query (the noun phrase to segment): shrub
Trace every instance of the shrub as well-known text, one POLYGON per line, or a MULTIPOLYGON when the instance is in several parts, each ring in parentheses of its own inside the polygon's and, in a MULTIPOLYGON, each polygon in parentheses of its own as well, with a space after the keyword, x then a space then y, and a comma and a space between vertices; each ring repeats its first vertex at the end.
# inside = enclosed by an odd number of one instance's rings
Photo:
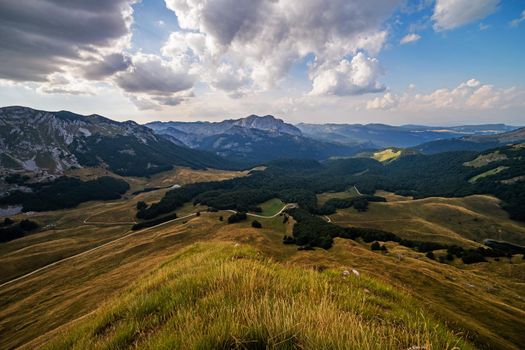
POLYGON ((27 233, 35 230, 40 226, 35 222, 26 219, 16 224, 11 224, 6 227, 0 228, 0 242, 5 242, 16 239, 22 237, 27 233))
POLYGON ((283 243, 286 244, 295 244, 296 242, 296 241, 294 237, 285 235, 283 238, 283 243))
POLYGON ((258 221, 257 220, 253 220, 251 224, 252 227, 255 228, 262 228, 262 224, 258 221))
POLYGON ((433 252, 434 251, 430 251, 426 253, 425 256, 430 259, 433 260, 435 260, 435 256, 433 252))
POLYGON ((30 231, 37 229, 39 226, 36 222, 31 221, 27 219, 25 219, 20 222, 20 227, 22 230, 27 232, 30 231))
POLYGON ((147 204, 143 201, 139 201, 136 206, 137 210, 147 209, 145 208, 147 208, 147 204))
POLYGON ((481 262, 486 262, 485 258, 481 252, 477 250, 467 250, 463 253, 462 259, 465 264, 469 264, 481 262))
POLYGON ((2 226, 8 226, 13 224, 14 222, 13 220, 7 217, 8 218, 5 218, 2 226))
POLYGON ((247 219, 247 217, 246 213, 242 212, 237 212, 239 213, 235 213, 228 217, 228 224, 231 224, 243 221, 247 219))
POLYGON ((380 246, 379 242, 376 241, 372 243, 370 247, 373 251, 381 250, 381 244, 380 246))
POLYGON ((149 227, 155 226, 168 221, 173 220, 177 218, 177 213, 173 213, 168 215, 151 220, 146 221, 138 223, 132 226, 132 230, 137 230, 149 227))
POLYGON ((223 216, 220 216, 219 218, 219 222, 220 220, 221 222, 224 220, 223 216))
POLYGON ((358 199, 354 201, 353 206, 355 209, 361 212, 364 212, 368 210, 368 201, 365 199, 358 199))

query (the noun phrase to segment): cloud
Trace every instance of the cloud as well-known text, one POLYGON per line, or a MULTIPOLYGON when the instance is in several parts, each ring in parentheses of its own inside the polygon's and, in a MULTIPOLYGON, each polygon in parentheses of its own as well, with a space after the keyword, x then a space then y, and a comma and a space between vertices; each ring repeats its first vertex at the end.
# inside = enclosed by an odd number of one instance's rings
POLYGON ((495 12, 501 0, 478 0, 474 1, 470 0, 437 0, 434 8, 434 12, 432 18, 434 21, 434 29, 437 31, 450 30, 464 25, 474 21, 482 19, 494 12, 495 12))
POLYGON ((412 34, 408 34, 401 39, 400 42, 402 45, 410 43, 415 42, 421 39, 421 36, 415 33, 410 33, 412 34))
POLYGON ((491 25, 485 25, 487 24, 480 23, 479 26, 479 30, 481 31, 486 30, 491 27, 489 26, 491 25))
POLYGON ((377 59, 367 57, 361 51, 349 61, 346 59, 341 60, 335 67, 323 67, 312 74, 313 82, 313 87, 310 95, 336 95, 340 96, 351 95, 357 95, 369 92, 380 92, 385 90, 384 86, 376 81, 381 71, 377 59))
POLYGON ((24 1, 5 0, 0 3, 0 63, 0 78, 15 81, 31 81, 44 82, 49 80, 48 75, 67 71, 72 66, 78 66, 88 61, 97 61, 108 54, 121 51, 129 41, 132 9, 128 0, 105 1, 101 0, 91 1, 31 0, 24 1))
POLYGON ((118 73, 114 76, 113 81, 130 96, 133 96, 132 101, 140 108, 147 108, 158 105, 176 105, 188 98, 192 96, 191 90, 196 81, 196 77, 188 72, 188 68, 183 65, 178 65, 163 60, 157 55, 138 53, 132 57, 131 64, 127 70, 118 73))
POLYGON ((125 55, 118 53, 114 53, 104 57, 100 60, 89 64, 83 68, 84 72, 84 77, 91 80, 101 80, 112 75, 117 72, 125 70, 131 65, 131 59, 125 55))
POLYGON ((510 23, 511 26, 518 26, 521 22, 525 21, 525 10, 523 10, 520 17, 513 20, 510 23))
POLYGON ((505 88, 497 88, 492 85, 482 83, 475 79, 471 79, 452 89, 438 89, 430 93, 426 94, 415 93, 414 89, 410 89, 403 94, 386 93, 384 96, 375 98, 366 102, 366 109, 373 110, 387 110, 416 111, 445 110, 478 110, 505 109, 517 107, 525 107, 525 90, 517 87, 505 88))
MULTIPOLYGON (((294 64, 311 55, 315 57, 309 75, 314 79, 323 71, 336 69, 339 65, 345 65, 344 60, 363 52, 370 56, 377 55, 386 41, 387 32, 381 29, 381 24, 393 11, 399 0, 332 0, 304 0, 300 2, 289 0, 254 0, 250 1, 220 0, 213 1, 197 0, 166 0, 167 7, 176 13, 182 32, 174 33, 164 48, 163 53, 177 59, 190 61, 194 70, 201 70, 203 78, 213 87, 235 94, 248 91, 269 90, 283 79, 294 64), (220 79, 214 72, 214 68, 223 66, 240 75, 239 79, 220 79)), ((336 85, 342 86, 354 70, 333 75, 344 80, 336 85)), ((341 89, 337 91, 357 91, 364 94, 366 89, 341 89)), ((376 91, 376 84, 366 84, 376 91)))

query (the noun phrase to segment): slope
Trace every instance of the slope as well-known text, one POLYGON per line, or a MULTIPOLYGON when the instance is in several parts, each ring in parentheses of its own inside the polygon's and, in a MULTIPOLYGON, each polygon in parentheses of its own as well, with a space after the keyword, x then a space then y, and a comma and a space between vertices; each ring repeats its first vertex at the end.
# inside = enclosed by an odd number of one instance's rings
POLYGON ((51 349, 70 348, 123 348, 134 347, 154 349, 163 348, 182 348, 186 349, 207 348, 264 348, 297 349, 341 348, 374 349, 379 345, 387 350, 415 346, 445 349, 458 345, 465 349, 469 346, 416 305, 408 296, 367 277, 343 276, 336 270, 310 271, 289 267, 273 262, 254 248, 219 242, 197 244, 184 249, 130 288, 121 296, 105 304, 92 315, 45 348, 51 349))

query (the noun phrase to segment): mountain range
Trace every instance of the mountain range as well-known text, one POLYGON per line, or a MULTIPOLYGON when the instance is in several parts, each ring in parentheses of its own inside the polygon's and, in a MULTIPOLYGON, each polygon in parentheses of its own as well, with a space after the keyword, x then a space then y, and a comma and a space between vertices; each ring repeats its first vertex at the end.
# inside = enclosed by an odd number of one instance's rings
POLYGON ((520 128, 518 129, 506 132, 488 135, 472 135, 449 139, 437 140, 425 143, 424 143, 413 148, 417 151, 426 154, 431 154, 443 152, 458 151, 476 151, 481 152, 493 148, 524 141, 525 139, 525 128, 520 128))
POLYGON ((365 143, 343 144, 317 140, 304 136, 298 128, 272 116, 258 116, 252 115, 245 118, 233 120, 227 120, 220 122, 156 122, 145 124, 158 134, 170 136, 186 146, 212 152, 224 157, 231 158, 248 163, 264 162, 279 158, 308 158, 320 160, 326 159, 332 156, 351 156, 363 149, 374 146, 365 143))
POLYGON ((413 147, 420 144, 436 140, 448 139, 452 139, 470 135, 490 135, 507 132, 514 130, 516 127, 500 124, 469 125, 448 127, 434 126, 409 125, 395 126, 380 124, 306 124, 302 123, 296 125, 304 135, 319 140, 328 140, 344 144, 351 143, 369 143, 373 145, 377 148, 392 147, 413 147))
POLYGON ((379 124, 304 124, 292 125, 270 115, 262 116, 251 115, 245 118, 224 120, 220 122, 156 122, 140 125, 133 121, 117 122, 99 115, 85 116, 66 111, 52 112, 37 110, 26 107, 13 106, 0 108, 0 171, 5 174, 16 172, 30 172, 42 177, 60 175, 73 168, 90 167, 103 167, 119 175, 146 176, 179 166, 198 168, 240 169, 253 166, 277 159, 294 158, 324 160, 334 157, 350 157, 363 152, 390 147, 410 147, 413 152, 428 153, 462 150, 479 151, 525 140, 525 130, 502 124, 447 127, 430 127, 414 125, 394 126, 379 124))
POLYGON ((0 168, 1 172, 24 171, 37 173, 43 176, 62 174, 71 168, 102 166, 120 175, 143 176, 170 169, 175 165, 199 168, 213 167, 218 168, 233 167, 233 164, 213 154, 180 146, 160 135, 156 135, 151 129, 131 121, 119 122, 97 115, 84 116, 66 111, 53 112, 41 111, 25 107, 10 107, 0 108, 0 168))

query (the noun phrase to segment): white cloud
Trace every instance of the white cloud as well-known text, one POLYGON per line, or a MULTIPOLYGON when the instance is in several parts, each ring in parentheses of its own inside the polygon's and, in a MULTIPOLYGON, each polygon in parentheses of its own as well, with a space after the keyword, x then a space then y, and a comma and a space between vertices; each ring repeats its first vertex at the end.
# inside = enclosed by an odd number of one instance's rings
MULTIPOLYGON (((193 61, 193 69, 201 69, 201 75, 212 87, 236 94, 240 92, 266 90, 270 89, 283 79, 295 63, 311 54, 315 57, 310 75, 314 79, 325 70, 334 70, 346 61, 346 57, 355 56, 362 51, 369 56, 377 55, 385 43, 388 33, 381 29, 381 25, 400 1, 396 0, 306 0, 299 2, 291 0, 254 0, 250 1, 220 0, 213 1, 197 0, 166 0, 167 7, 176 13, 182 32, 173 33, 162 52, 174 58, 193 61), (222 66, 235 73, 236 79, 227 81, 213 73, 216 67, 222 66)), ((375 92, 379 83, 374 82, 360 85, 358 89, 343 88, 338 91, 365 93, 367 85, 375 92)), ((332 78, 344 79, 335 85, 342 86, 347 83, 353 71, 362 74, 362 70, 351 70, 345 73, 332 74, 332 78)), ((358 81, 362 77, 351 78, 358 81)))
POLYGON ((139 108, 148 109, 161 105, 176 105, 193 95, 191 91, 196 81, 196 76, 189 73, 188 66, 165 61, 155 55, 138 53, 132 57, 132 63, 126 71, 119 72, 114 76, 113 81, 131 97, 131 99, 139 108))
POLYGON ((366 108, 370 110, 385 110, 418 111, 453 110, 489 110, 504 109, 520 107, 525 107, 525 90, 517 87, 506 88, 497 88, 492 85, 482 83, 475 79, 471 79, 452 89, 439 89, 427 94, 416 93, 412 88, 400 95, 388 92, 384 96, 375 98, 366 102, 366 108))
POLYGON ((479 30, 481 30, 482 31, 487 29, 490 28, 490 25, 487 25, 483 23, 480 23, 479 26, 479 30))
POLYGON ((434 21, 434 30, 439 31, 453 29, 464 25, 474 21, 482 19, 494 12, 495 12, 501 0, 437 0, 435 6, 432 18, 434 21))
POLYGON ((40 83, 37 89, 38 93, 53 94, 85 95, 96 95, 97 90, 93 83, 85 81, 86 80, 76 78, 70 74, 66 73, 54 73, 49 75, 48 76, 48 80, 46 82, 40 83))
POLYGON ((310 95, 336 95, 340 96, 361 94, 369 92, 380 92, 385 90, 384 86, 376 81, 381 71, 377 59, 367 57, 361 51, 358 54, 353 57, 351 61, 344 59, 334 66, 325 66, 321 67, 312 73, 313 85, 310 95))
POLYGON ((521 22, 525 21, 525 10, 523 10, 520 17, 515 19, 510 22, 511 26, 518 26, 521 22))
POLYGON ((415 42, 421 39, 421 36, 415 33, 410 33, 412 34, 408 34, 405 36, 400 40, 400 44, 406 44, 410 43, 415 42))

